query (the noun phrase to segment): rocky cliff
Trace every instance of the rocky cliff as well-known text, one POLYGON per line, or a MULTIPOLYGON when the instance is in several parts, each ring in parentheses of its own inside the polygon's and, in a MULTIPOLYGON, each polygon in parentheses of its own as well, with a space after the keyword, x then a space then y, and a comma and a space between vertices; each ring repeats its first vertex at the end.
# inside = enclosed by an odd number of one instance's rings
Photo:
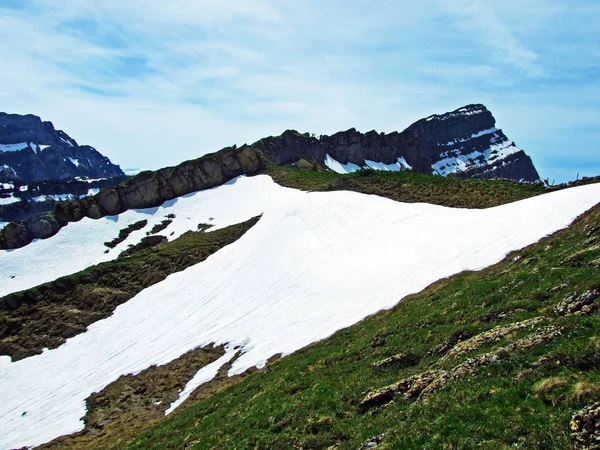
POLYGON ((28 182, 33 181, 71 179, 76 177, 99 178, 106 178, 124 175, 123 171, 95 149, 86 145, 80 145, 63 131, 56 130, 51 122, 43 122, 38 116, 0 113, 0 182, 15 181, 28 182))
POLYGON ((97 195, 66 203, 58 203, 53 213, 34 216, 24 222, 14 222, 7 225, 0 233, 0 249, 9 249, 23 247, 36 238, 44 239, 54 235, 64 226, 71 222, 76 222, 85 217, 96 219, 109 215, 116 215, 130 209, 146 208, 158 206, 168 200, 201 190, 218 186, 240 175, 255 175, 265 167, 265 161, 257 150, 246 145, 238 149, 229 148, 202 157, 198 159, 184 162, 177 166, 164 168, 157 171, 146 171, 113 188, 104 188, 97 195))
POLYGON ((363 134, 353 128, 333 135, 316 137, 291 130, 285 131, 281 136, 264 138, 252 145, 261 150, 270 161, 280 165, 292 164, 301 159, 316 160, 339 172, 351 172, 364 167, 383 168, 389 170, 399 170, 403 167, 422 173, 444 175, 454 175, 466 178, 504 178, 536 182, 540 178, 530 158, 512 142, 496 126, 495 120, 490 111, 483 105, 470 105, 441 115, 433 115, 418 121, 402 132, 382 133, 371 131, 363 134))

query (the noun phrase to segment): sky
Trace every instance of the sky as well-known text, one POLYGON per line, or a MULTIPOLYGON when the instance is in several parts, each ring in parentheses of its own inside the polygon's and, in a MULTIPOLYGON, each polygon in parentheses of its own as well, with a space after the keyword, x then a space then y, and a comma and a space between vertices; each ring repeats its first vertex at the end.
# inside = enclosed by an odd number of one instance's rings
POLYGON ((81 143, 93 146, 123 168, 159 169, 234 144, 241 145, 291 129, 318 134, 330 134, 353 127, 361 131, 401 131, 420 118, 481 102, 491 110, 506 135, 531 156, 541 176, 559 182, 600 174, 600 3, 596 0, 507 0, 500 2, 477 0, 421 0, 417 1, 265 0, 0 0, 0 112, 40 115, 81 143))

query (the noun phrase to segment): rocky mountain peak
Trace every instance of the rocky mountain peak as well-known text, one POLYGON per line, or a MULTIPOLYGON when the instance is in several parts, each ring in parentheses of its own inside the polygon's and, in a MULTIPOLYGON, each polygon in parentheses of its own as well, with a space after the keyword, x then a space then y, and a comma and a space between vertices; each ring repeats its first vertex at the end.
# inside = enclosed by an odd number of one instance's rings
POLYGON ((496 127, 496 121, 491 112, 482 104, 471 104, 450 112, 431 115, 414 123, 402 132, 382 133, 373 130, 363 134, 353 128, 329 136, 323 135, 318 138, 292 130, 285 131, 281 136, 265 138, 253 144, 275 164, 292 164, 301 159, 315 160, 330 166, 331 170, 349 172, 366 167, 385 170, 400 170, 408 168, 421 173, 457 176, 467 178, 505 178, 529 181, 536 181, 540 178, 530 158, 496 127))
POLYGON ((120 168, 92 147, 84 145, 80 146, 77 141, 61 130, 56 130, 52 122, 44 121, 38 116, 0 113, 0 181, 21 181, 26 182, 48 180, 54 179, 58 180, 78 177, 97 178, 107 178, 124 175, 120 168))

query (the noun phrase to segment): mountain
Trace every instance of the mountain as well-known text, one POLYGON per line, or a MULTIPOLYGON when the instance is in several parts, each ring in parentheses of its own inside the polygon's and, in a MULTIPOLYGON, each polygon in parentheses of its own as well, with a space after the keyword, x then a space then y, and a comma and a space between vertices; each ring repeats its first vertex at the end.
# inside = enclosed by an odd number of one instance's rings
POLYGON ((80 145, 63 131, 55 129, 51 122, 43 121, 38 116, 0 113, 0 182, 6 182, 17 181, 25 183, 35 181, 73 179, 77 177, 94 179, 116 177, 125 175, 121 169, 91 146, 80 145))
POLYGON ((0 279, 0 449, 41 445, 45 448, 101 449, 198 448, 333 449, 402 448, 587 448, 598 439, 600 376, 600 287, 597 280, 600 267, 600 185, 597 178, 581 180, 572 186, 553 186, 502 179, 461 179, 473 170, 478 177, 505 170, 518 171, 526 158, 498 131, 470 116, 486 116, 467 107, 457 118, 449 114, 423 119, 397 135, 403 145, 392 146, 390 135, 350 132, 317 138, 292 132, 238 148, 228 148, 176 166, 142 173, 88 197, 57 204, 53 212, 6 226, 1 233, 0 279), (456 176, 431 175, 448 171, 448 159, 466 168, 456 176), (443 134, 449 122, 458 137, 443 134), (471 164, 464 162, 478 152, 483 156, 471 164), (439 137, 425 139, 423 129, 439 137))
POLYGON ((333 135, 316 137, 290 130, 277 137, 267 137, 251 145, 260 150, 271 162, 281 165, 295 164, 301 159, 317 161, 340 173, 349 173, 366 167, 383 170, 393 170, 410 169, 419 173, 446 175, 480 179, 503 178, 536 182, 540 178, 530 158, 499 130, 491 113, 484 105, 476 104, 463 107, 454 111, 440 115, 433 115, 418 121, 402 132, 380 133, 373 131, 362 134, 353 128, 333 135))
MULTIPOLYGON (((597 218, 579 222, 571 240, 547 242, 504 259, 506 255, 564 228, 600 201, 600 185, 595 184, 545 193, 543 186, 501 181, 464 180, 411 173, 361 172, 345 176, 276 166, 279 178, 263 174, 237 177, 223 184, 188 195, 178 195, 156 207, 129 209, 116 217, 82 218, 49 239, 37 240, 21 249, 0 253, 0 276, 4 307, 0 315, 2 353, 16 358, 0 357, 0 448, 42 444, 61 435, 86 430, 77 436, 80 448, 123 448, 128 441, 137 448, 325 448, 357 448, 373 435, 393 448, 419 448, 420 433, 407 435, 414 420, 424 430, 424 415, 437 421, 442 442, 467 449, 464 439, 489 439, 491 449, 518 442, 525 425, 503 426, 505 414, 527 414, 525 438, 541 436, 535 426, 552 432, 552 388, 539 388, 540 399, 514 389, 514 378, 547 355, 548 376, 520 377, 519 389, 558 375, 567 378, 554 387, 561 420, 565 410, 575 411, 582 405, 563 401, 561 386, 596 382, 593 338, 597 318, 555 316, 552 305, 574 292, 573 306, 591 286, 599 255, 597 218), (423 203, 406 203, 350 191, 305 192, 276 184, 274 180, 294 177, 311 183, 355 179, 426 196, 455 189, 453 198, 466 203, 489 195, 489 204, 506 189, 522 200, 487 209, 458 209, 423 203), (443 413, 467 404, 475 424, 469 433, 447 434, 463 422, 443 413), (573 338, 589 346, 589 359, 578 363, 565 347, 573 338), (466 273, 443 292, 446 277, 499 264, 480 277, 466 273), (483 434, 478 421, 481 414, 502 424, 483 434), (422 301, 406 298, 437 282, 422 301), (348 328, 368 316, 390 308, 354 328, 348 328), (136 435, 152 423, 158 432, 136 435), (91 441, 93 437, 113 439, 112 445, 91 441), (199 393, 213 378, 221 384, 199 393), (277 355, 285 357, 257 372, 277 355), (130 418, 141 411, 152 420, 130 418), (415 441, 408 445, 392 445, 400 439, 415 441), (533 419, 541 410, 549 420, 533 419), (420 404, 420 392, 432 386, 420 404), (460 397, 446 398, 460 389, 460 397)), ((232 151, 204 162, 203 170, 222 164, 230 169, 244 155, 232 151)), ((145 183, 161 183, 145 174, 145 183)), ((555 438, 564 443, 562 428, 555 438)))

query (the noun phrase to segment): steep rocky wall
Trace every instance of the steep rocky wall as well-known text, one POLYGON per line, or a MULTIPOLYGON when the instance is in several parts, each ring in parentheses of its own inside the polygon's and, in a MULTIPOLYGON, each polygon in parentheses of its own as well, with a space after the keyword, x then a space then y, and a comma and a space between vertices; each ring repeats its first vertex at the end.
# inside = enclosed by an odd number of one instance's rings
POLYGON ((237 149, 230 148, 193 160, 184 162, 177 166, 144 172, 116 187, 102 189, 97 195, 68 203, 59 203, 53 213, 33 217, 24 222, 10 223, 0 233, 0 249, 11 249, 23 247, 36 238, 44 239, 52 236, 69 223, 78 221, 85 217, 96 219, 106 216, 119 214, 127 210, 154 207, 158 206, 166 201, 189 193, 211 188, 222 184, 240 175, 255 175, 265 167, 265 160, 255 148, 244 146, 237 149))
POLYGON ((484 105, 477 104, 468 106, 440 115, 433 115, 416 122, 403 131, 386 134, 373 131, 362 133, 353 128, 332 135, 312 136, 307 133, 302 134, 294 130, 288 130, 279 136, 264 138, 253 144, 272 162, 279 165, 293 164, 300 159, 314 160, 323 163, 327 154, 342 164, 352 163, 361 167, 365 165, 365 160, 391 164, 402 158, 411 166, 413 171, 420 173, 446 175, 455 174, 465 178, 504 178, 529 181, 537 181, 539 176, 530 158, 510 141, 501 130, 495 128, 496 122, 492 114, 484 105))
POLYGON ((27 182, 49 180, 71 179, 77 177, 102 178, 124 176, 123 172, 118 165, 113 164, 110 160, 91 146, 80 145, 63 131, 55 129, 53 124, 33 115, 24 115, 0 113, 0 181, 16 181, 27 182))

